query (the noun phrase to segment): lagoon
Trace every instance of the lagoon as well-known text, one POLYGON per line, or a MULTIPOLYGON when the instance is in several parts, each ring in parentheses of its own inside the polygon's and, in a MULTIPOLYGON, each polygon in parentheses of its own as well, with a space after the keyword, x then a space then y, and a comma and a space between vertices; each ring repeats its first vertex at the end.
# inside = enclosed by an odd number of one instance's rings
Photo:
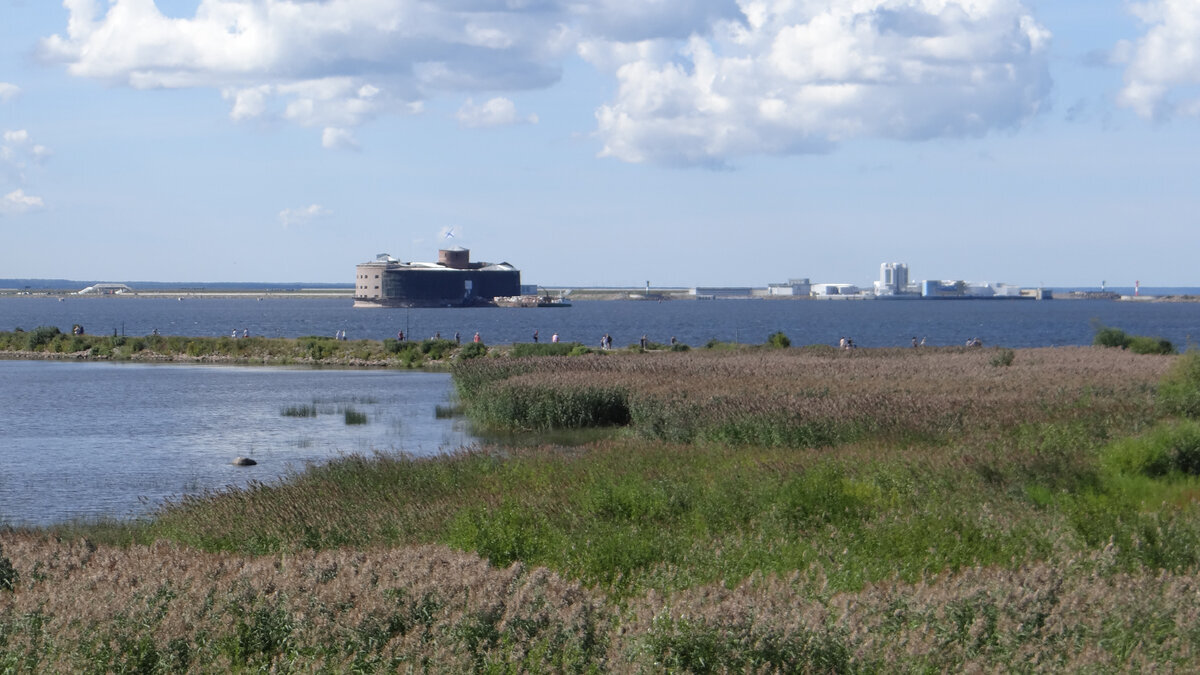
POLYGON ((281 478, 304 465, 351 453, 399 452, 426 456, 471 445, 476 441, 461 419, 439 419, 437 408, 451 403, 453 387, 447 374, 413 371, 209 366, 79 362, 0 361, 0 524, 44 525, 71 519, 131 518, 146 514, 169 497, 281 478), (284 416, 286 407, 315 407, 316 417, 284 416), (366 424, 346 424, 345 409, 366 414, 366 424), (230 464, 237 455, 256 459, 257 466, 237 467, 230 464))

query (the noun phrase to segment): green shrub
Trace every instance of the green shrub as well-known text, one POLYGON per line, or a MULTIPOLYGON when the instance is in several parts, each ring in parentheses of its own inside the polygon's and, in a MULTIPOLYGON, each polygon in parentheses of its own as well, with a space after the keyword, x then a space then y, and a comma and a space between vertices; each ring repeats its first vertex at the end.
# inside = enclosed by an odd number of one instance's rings
POLYGON ((1109 327, 1099 326, 1096 331, 1093 344, 1099 346, 1127 349, 1139 354, 1173 354, 1177 352, 1172 343, 1162 338, 1146 336, 1136 336, 1130 335, 1119 329, 1109 327))
POLYGON ((1174 473, 1200 476, 1200 424, 1188 421, 1175 424, 1159 425, 1145 435, 1121 439, 1106 447, 1102 453, 1102 464, 1114 474, 1159 477, 1174 473))
POLYGON ((992 358, 991 365, 997 367, 1004 367, 1011 366, 1015 358, 1015 352, 1010 349, 1003 349, 992 358))
POLYGON ((1094 339, 1093 344, 1097 346, 1127 348, 1132 338, 1123 331, 1115 328, 1101 326, 1097 330, 1094 339))
POLYGON ((31 351, 38 351, 55 339, 61 332, 56 326, 40 326, 27 334, 26 348, 31 351))
POLYGON ((441 360, 457 347, 457 343, 453 340, 441 339, 427 339, 418 343, 418 348, 421 354, 426 356, 432 360, 441 360))
POLYGON ((781 331, 777 331, 769 336, 767 340, 767 345, 773 348, 787 348, 791 346, 791 340, 781 331))
POLYGON ((463 359, 468 359, 481 357, 487 355, 488 349, 486 345, 482 343, 476 343, 472 342, 462 347, 458 353, 458 358, 463 359))
POLYGON ((1143 336, 1135 336, 1130 339, 1128 346, 1129 350, 1138 354, 1155 354, 1168 355, 1175 354, 1176 350, 1171 342, 1162 338, 1143 336))
POLYGON ((1191 351, 1177 359, 1160 383, 1157 392, 1158 400, 1166 412, 1189 417, 1200 417, 1200 352, 1191 351))
POLYGON ((539 356, 563 356, 572 354, 573 350, 579 347, 584 347, 580 342, 560 342, 558 343, 517 343, 513 345, 510 354, 514 357, 539 356))
POLYGON ((306 355, 314 360, 322 360, 331 357, 338 348, 338 342, 332 338, 317 336, 307 336, 298 338, 297 342, 300 348, 306 355))

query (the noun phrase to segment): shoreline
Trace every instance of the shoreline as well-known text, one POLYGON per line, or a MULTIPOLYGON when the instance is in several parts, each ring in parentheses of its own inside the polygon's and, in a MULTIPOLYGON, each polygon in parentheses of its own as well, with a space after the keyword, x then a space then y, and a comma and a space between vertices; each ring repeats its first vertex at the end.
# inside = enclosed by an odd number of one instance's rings
MULTIPOLYGON (((0 299, 18 299, 55 298, 61 301, 83 299, 176 299, 180 301, 212 299, 254 299, 259 301, 278 299, 318 299, 333 298, 353 301, 355 296, 352 289, 246 290, 190 290, 184 289, 104 294, 79 294, 76 290, 62 289, 28 290, 0 289, 0 299)), ((789 302, 820 301, 878 301, 893 302, 897 300, 866 295, 828 296, 783 296, 755 295, 717 298, 701 297, 679 289, 646 292, 639 290, 566 288, 546 288, 571 302, 600 302, 623 301, 649 302, 777 301, 789 302)), ((1200 302, 1200 294, 1134 295, 1116 295, 1112 297, 1098 297, 1089 293, 1053 295, 1053 301, 1100 300, 1127 303, 1189 303, 1200 302)), ((902 300, 908 302, 955 301, 984 302, 1033 298, 983 297, 915 297, 902 300)))

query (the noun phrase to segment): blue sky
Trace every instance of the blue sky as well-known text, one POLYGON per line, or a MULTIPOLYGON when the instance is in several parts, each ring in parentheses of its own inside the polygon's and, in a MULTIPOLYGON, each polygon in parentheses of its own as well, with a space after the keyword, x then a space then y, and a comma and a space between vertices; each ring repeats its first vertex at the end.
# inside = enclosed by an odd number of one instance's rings
POLYGON ((1200 231, 1200 4, 1192 0, 824 0, 65 0, 0 0, 0 276, 107 280, 351 282, 354 265, 384 251, 406 260, 432 260, 447 231, 477 259, 512 262, 527 283, 585 285, 759 285, 804 276, 816 282, 868 283, 884 261, 908 262, 913 279, 959 279, 1032 285, 1195 286, 1200 231))

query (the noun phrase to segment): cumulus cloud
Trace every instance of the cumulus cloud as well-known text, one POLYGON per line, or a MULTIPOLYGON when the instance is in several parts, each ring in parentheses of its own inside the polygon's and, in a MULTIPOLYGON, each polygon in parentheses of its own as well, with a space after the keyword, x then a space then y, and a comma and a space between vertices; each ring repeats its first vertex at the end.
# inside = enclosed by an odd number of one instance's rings
MULTIPOLYGON (((608 102, 598 101, 596 137, 604 144, 601 154, 632 162, 716 165, 743 154, 821 152, 845 139, 864 136, 903 139, 974 135, 1019 124, 1042 108, 1050 86, 1045 53, 1050 36, 1019 0, 444 0, 437 2, 394 0, 308 2, 271 0, 202 0, 191 18, 167 18, 148 0, 111 0, 103 10, 97 0, 64 0, 70 17, 65 32, 42 40, 41 56, 64 64, 74 75, 142 88, 211 87, 222 92, 235 122, 268 117, 322 130, 321 144, 332 149, 357 147, 351 130, 380 116, 420 112, 423 100, 450 92, 512 92, 549 87, 560 80, 564 59, 574 53, 615 77, 619 87, 608 102)), ((501 95, 476 106, 472 99, 456 113, 463 127, 496 126, 536 120, 518 115, 510 98, 501 95)))
POLYGON ((1120 42, 1114 52, 1117 59, 1126 64, 1125 84, 1118 97, 1120 103, 1146 118, 1164 118, 1176 115, 1189 116, 1200 115, 1200 5, 1192 0, 1155 0, 1131 5, 1133 11, 1148 28, 1137 42, 1120 42))
POLYGON ((17 214, 40 209, 44 207, 42 198, 35 196, 25 194, 23 189, 19 188, 7 194, 0 201, 0 214, 6 215, 17 214))
POLYGON ((396 0, 361 2, 280 2, 272 0, 203 0, 190 18, 167 18, 149 0, 114 0, 102 11, 95 0, 65 0, 70 19, 65 33, 48 37, 39 43, 42 58, 65 64, 71 74, 139 88, 212 87, 231 103, 230 116, 235 122, 271 115, 305 126, 322 128, 322 143, 329 148, 330 128, 344 130, 385 114, 409 114, 420 111, 420 102, 432 91, 448 89, 523 89, 549 86, 561 76, 557 54, 565 53, 568 45, 561 43, 563 8, 557 2, 542 10, 533 2, 450 1, 444 4, 396 0))
POLYGON ((280 222, 284 227, 288 227, 306 224, 315 220, 326 217, 332 214, 331 211, 317 204, 313 204, 307 207, 299 208, 294 209, 290 208, 282 210, 278 215, 280 222))
POLYGON ((721 21, 708 36, 693 35, 679 51, 667 56, 652 51, 620 65, 615 72, 620 85, 615 100, 597 110, 598 132, 604 143, 602 154, 629 161, 686 164, 720 164, 730 157, 754 153, 783 154, 823 151, 840 141, 863 136, 910 140, 946 136, 973 136, 1019 124, 1042 109, 1050 88, 1046 53, 1050 36, 1019 3, 1008 0, 860 0, 853 2, 743 2, 745 21, 721 21))
POLYGON ((521 117, 517 113, 515 104, 509 99, 501 97, 491 99, 478 106, 469 98, 455 115, 461 126, 472 128, 481 128, 510 126, 520 124, 536 124, 538 120, 537 114, 532 114, 521 117))
POLYGON ((6 102, 16 97, 20 92, 20 88, 10 83, 0 82, 0 102, 6 102))
POLYGON ((3 199, 5 213, 19 213, 43 207, 41 197, 26 196, 21 186, 27 182, 29 170, 40 165, 51 153, 48 148, 35 142, 27 130, 5 130, 0 136, 0 191, 10 190, 3 199))

